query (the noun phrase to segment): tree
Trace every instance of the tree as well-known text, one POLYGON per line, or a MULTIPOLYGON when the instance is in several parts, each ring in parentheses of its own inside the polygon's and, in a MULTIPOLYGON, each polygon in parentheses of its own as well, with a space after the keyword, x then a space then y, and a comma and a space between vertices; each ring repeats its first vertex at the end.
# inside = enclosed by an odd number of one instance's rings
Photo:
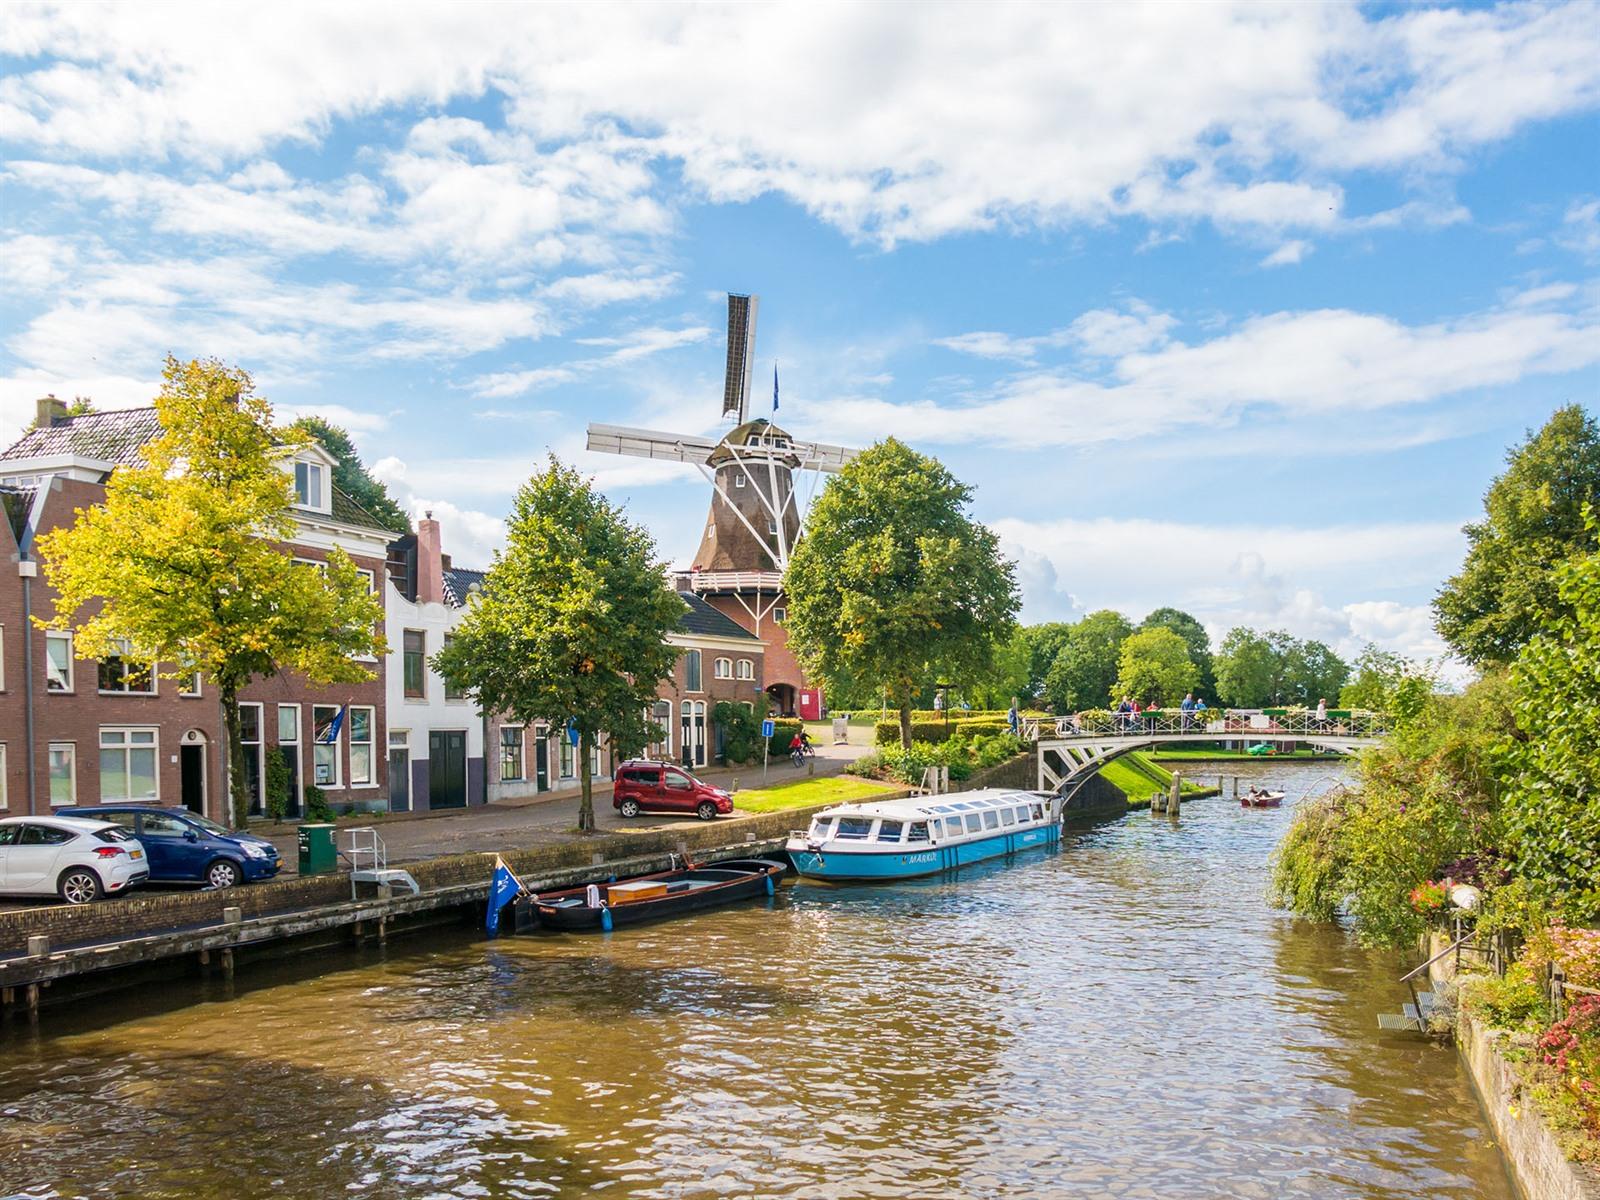
POLYGON ((1368 643, 1357 658, 1354 667, 1354 678, 1341 689, 1338 699, 1340 708, 1382 711, 1386 709, 1390 695, 1407 674, 1408 664, 1402 656, 1368 643))
POLYGON ((1017 628, 1009 639, 996 646, 992 667, 964 690, 965 697, 978 708, 989 710, 1003 710, 1008 708, 1013 699, 1023 700, 1032 696, 1029 689, 1031 672, 1032 648, 1027 629, 1017 628))
POLYGON ((669 675, 679 652, 665 641, 685 612, 683 602, 670 590, 649 533, 631 524, 578 473, 552 456, 548 468, 530 479, 517 493, 508 524, 506 550, 498 554, 449 645, 431 660, 436 669, 488 712, 502 712, 521 724, 543 721, 558 729, 577 731, 582 792, 578 825, 583 832, 594 829, 591 756, 600 734, 607 733, 618 752, 634 753, 663 732, 645 716, 661 680, 669 675))
POLYGON ((940 463, 890 438, 866 450, 830 480, 808 516, 805 535, 793 554, 786 577, 789 644, 811 677, 826 686, 833 676, 876 681, 899 713, 902 745, 909 748, 911 704, 927 682, 940 676, 956 683, 977 679, 992 669, 996 648, 1011 638, 1019 603, 1013 565, 1001 556, 996 535, 966 515, 972 492, 940 463))
POLYGON ((1153 628, 1132 633, 1121 644, 1114 695, 1126 695, 1156 705, 1175 704, 1194 687, 1199 675, 1198 669, 1191 659, 1184 638, 1167 628, 1153 628))
POLYGON ((1257 708, 1273 704, 1280 683, 1279 653, 1267 638, 1246 627, 1234 627, 1225 637, 1215 659, 1217 697, 1226 705, 1239 708, 1257 708))
POLYGON ((308 435, 320 444, 336 461, 332 474, 333 485, 354 500, 384 527, 398 534, 411 533, 411 523, 406 513, 390 496, 385 485, 368 473, 347 431, 317 416, 306 416, 298 419, 291 427, 308 435))
POLYGON ((1122 643, 1134 630, 1123 614, 1110 610, 1097 610, 1073 624, 1046 677, 1045 694, 1057 711, 1068 712, 1104 706, 1117 678, 1119 655, 1122 643))
MULTIPOLYGON (((96 411, 92 399, 76 394, 72 400, 64 404, 64 415, 69 418, 92 414, 96 411)), ((40 420, 36 417, 26 428, 25 432, 32 432, 40 428, 40 420)))
POLYGON ((1027 695, 1030 700, 1038 701, 1047 696, 1047 678, 1058 654, 1071 637, 1072 624, 1064 622, 1048 622, 1026 627, 1023 632, 1029 647, 1030 662, 1027 695))
POLYGON ((351 657, 383 655, 382 606, 346 554, 336 549, 329 553, 326 572, 296 566, 285 544, 295 533, 290 476, 281 463, 303 442, 298 434, 273 428, 270 404, 255 393, 248 373, 213 360, 180 362, 169 356, 156 406, 163 433, 143 448, 143 465, 117 468, 107 483, 104 504, 79 511, 77 521, 38 539, 48 579, 58 596, 52 628, 74 627, 77 650, 88 657, 121 656, 163 666, 173 678, 199 669, 217 684, 227 732, 234 824, 244 826, 249 805, 238 696, 256 678, 291 670, 318 684, 366 680, 373 675, 351 657))
POLYGON ((1191 660, 1199 671, 1195 689, 1203 696, 1216 697, 1214 667, 1209 636, 1199 621, 1189 613, 1170 607, 1162 607, 1151 612, 1138 627, 1141 631, 1156 628, 1170 629, 1184 639, 1191 660))
MULTIPOLYGON (((1551 629, 1533 639, 1519 656, 1512 672, 1515 720, 1521 735, 1508 743, 1505 755, 1507 787, 1501 807, 1518 876, 1525 881, 1534 899, 1548 905, 1556 918, 1577 926, 1600 922, 1600 555, 1599 551, 1571 559, 1553 573, 1563 611, 1551 629)), ((1600 532, 1600 520, 1590 517, 1589 533, 1600 532)))
POLYGON ((1283 702, 1313 706, 1320 700, 1332 698, 1335 702, 1349 674, 1349 667, 1331 648, 1316 640, 1297 640, 1282 632, 1267 635, 1273 641, 1281 660, 1281 689, 1283 702))
POLYGON ((1600 502, 1600 426, 1576 404, 1557 410, 1543 428, 1508 453, 1508 469, 1493 481, 1484 499, 1485 520, 1464 527, 1470 547, 1460 572, 1445 583, 1434 600, 1437 629, 1453 650, 1475 664, 1508 662, 1535 636, 1552 625, 1561 608, 1553 572, 1567 558, 1594 550, 1600 541, 1583 520, 1584 505, 1600 502))

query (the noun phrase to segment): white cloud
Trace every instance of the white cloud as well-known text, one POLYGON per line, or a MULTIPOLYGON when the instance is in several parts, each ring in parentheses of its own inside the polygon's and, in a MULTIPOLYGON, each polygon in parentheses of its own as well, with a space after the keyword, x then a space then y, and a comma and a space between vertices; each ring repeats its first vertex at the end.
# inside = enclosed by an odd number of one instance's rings
POLYGON ((1562 230, 1556 237, 1558 244, 1589 261, 1600 259, 1600 198, 1572 203, 1564 214, 1562 230))
POLYGON ((335 403, 314 403, 310 404, 275 404, 273 408, 276 423, 286 424, 303 417, 318 417, 342 428, 355 437, 382 432, 389 427, 390 419, 388 414, 359 410, 335 403))
POLYGON ((703 325, 674 329, 655 327, 632 330, 616 336, 580 338, 575 340, 581 345, 612 348, 605 355, 572 361, 556 366, 509 372, 495 372, 476 377, 468 386, 478 396, 486 398, 508 398, 565 384, 606 368, 632 363, 659 353, 708 341, 712 335, 711 329, 703 325))
POLYGON ((1311 243, 1302 239, 1291 239, 1276 248, 1262 260, 1261 265, 1266 267, 1299 264, 1312 249, 1311 243))

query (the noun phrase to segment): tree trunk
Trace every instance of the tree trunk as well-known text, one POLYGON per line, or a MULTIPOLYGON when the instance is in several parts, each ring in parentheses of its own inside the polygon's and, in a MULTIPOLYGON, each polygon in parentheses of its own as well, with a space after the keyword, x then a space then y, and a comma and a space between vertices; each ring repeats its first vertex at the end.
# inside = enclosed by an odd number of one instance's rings
POLYGON ((898 712, 899 720, 901 745, 903 749, 910 749, 912 742, 912 733, 911 708, 910 703, 906 702, 901 705, 898 712))
POLYGON ((578 827, 581 832, 592 832, 595 826, 593 799, 592 759, 593 733, 581 732, 578 750, 580 757, 579 769, 581 784, 581 798, 578 827))
POLYGON ((237 691, 231 687, 224 687, 221 697, 227 742, 227 760, 229 764, 229 791, 231 822, 233 828, 244 829, 248 823, 249 792, 245 769, 245 754, 242 739, 242 727, 237 691))

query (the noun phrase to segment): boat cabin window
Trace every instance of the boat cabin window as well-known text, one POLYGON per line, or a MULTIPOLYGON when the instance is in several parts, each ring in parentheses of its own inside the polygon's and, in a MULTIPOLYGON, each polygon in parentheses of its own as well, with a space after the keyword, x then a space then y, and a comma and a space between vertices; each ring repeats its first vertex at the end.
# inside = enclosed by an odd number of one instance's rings
POLYGON ((965 818, 966 826, 966 830, 973 833, 980 832, 982 827, 981 818, 976 814, 968 814, 965 818))
POLYGON ((1033 819, 1037 821, 1043 819, 1043 811, 1042 806, 1038 804, 1033 804, 1031 808, 1033 819))
POLYGON ((962 819, 958 817, 945 818, 945 835, 951 837, 959 836, 963 830, 962 819))
POLYGON ((995 811, 991 810, 983 813, 983 823, 985 828, 990 830, 998 828, 999 824, 998 816, 995 811))
POLYGON ((835 836, 839 839, 849 839, 864 840, 869 836, 873 823, 872 818, 856 817, 840 817, 838 821, 837 831, 835 836))
POLYGON ((1029 809, 1025 806, 1018 806, 1015 811, 1017 819, 1019 823, 1026 823, 1029 819, 1029 809))
POLYGON ((910 842, 924 842, 929 840, 929 822, 914 822, 910 824, 906 840, 910 842))
POLYGON ((812 841, 826 841, 832 828, 832 818, 818 818, 813 821, 809 835, 812 841))
POLYGON ((1002 824, 1009 827, 1015 824, 1015 811, 1009 808, 1001 810, 1000 814, 1002 824))
POLYGON ((884 820, 880 825, 876 840, 883 842, 900 842, 903 830, 903 823, 898 821, 884 820))

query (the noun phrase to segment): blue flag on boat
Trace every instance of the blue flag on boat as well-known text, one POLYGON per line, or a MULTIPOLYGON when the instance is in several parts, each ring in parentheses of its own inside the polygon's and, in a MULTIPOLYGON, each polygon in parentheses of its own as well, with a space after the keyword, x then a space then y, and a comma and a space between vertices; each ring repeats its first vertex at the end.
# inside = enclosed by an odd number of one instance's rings
POLYGON ((497 854, 495 861, 495 868, 491 881, 485 923, 486 930, 492 937, 497 933, 501 909, 526 890, 519 880, 497 854))
POLYGON ((335 716, 324 731, 314 739, 319 743, 324 744, 334 744, 337 740, 349 705, 343 705, 338 710, 335 716))
POLYGON ((773 412, 776 413, 779 407, 779 390, 778 367, 775 360, 774 367, 774 375, 773 412))

